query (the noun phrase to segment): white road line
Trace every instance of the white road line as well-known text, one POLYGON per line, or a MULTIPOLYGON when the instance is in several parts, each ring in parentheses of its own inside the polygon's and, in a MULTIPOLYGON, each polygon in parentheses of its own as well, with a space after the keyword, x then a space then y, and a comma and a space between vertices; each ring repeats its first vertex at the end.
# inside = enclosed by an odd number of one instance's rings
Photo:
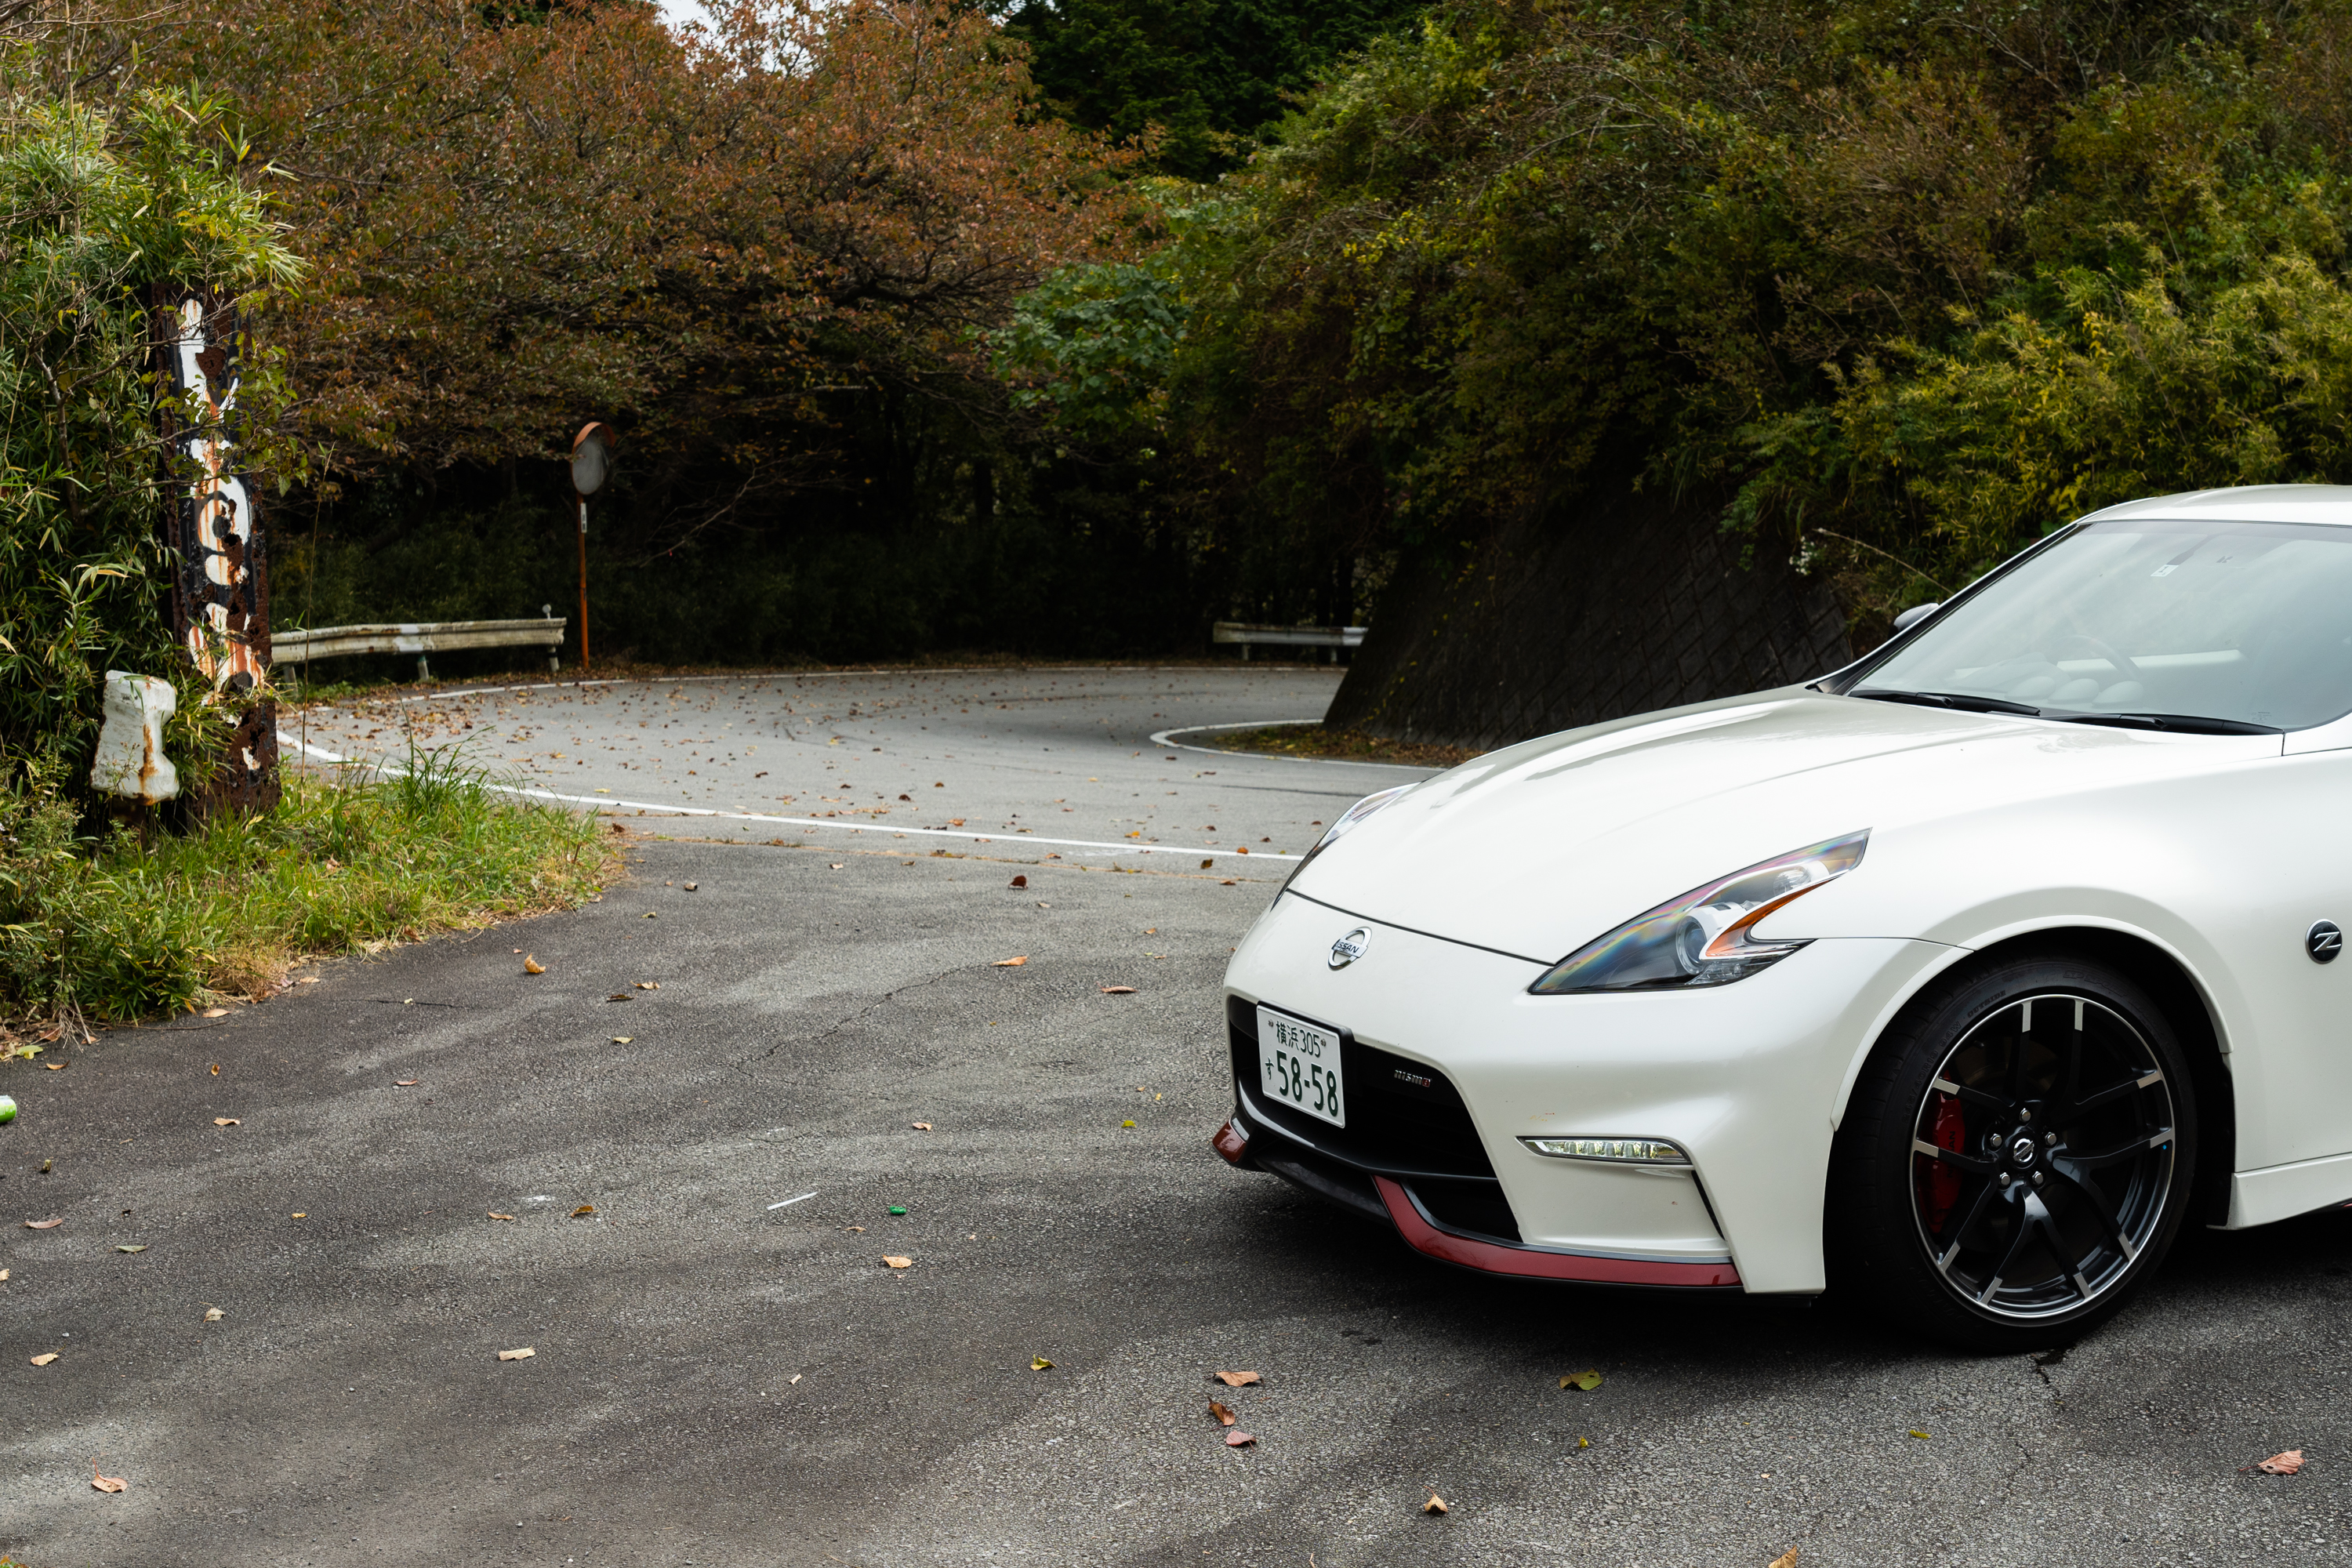
MULTIPOLYGON (((604 808, 612 807, 669 815, 777 824, 859 835, 869 833, 897 837, 936 837, 977 843, 1039 845, 1132 855, 1192 855, 1237 860, 1293 862, 1303 857, 1273 851, 1227 850, 1215 847, 1071 840, 1017 834, 980 834, 968 831, 912 827, 859 827, 833 821, 764 814, 725 811, 665 803, 652 803, 563 794, 541 788, 493 784, 483 786, 499 793, 604 808)), ((383 773, 396 775, 406 771, 387 763, 363 763, 297 740, 294 744, 308 755, 331 763, 369 765, 383 773)))
POLYGON ((1260 758, 1281 762, 1400 769, 1433 773, 1443 770, 1417 764, 1379 763, 1333 758, 1302 757, 1193 745, 1169 737, 1217 731, 1262 729, 1283 725, 1320 724, 1320 719, 1292 719, 1185 726, 1158 732, 1149 737, 1152 744, 1215 755, 1260 758))
MULTIPOLYGON (((397 703, 415 703, 502 693, 629 685, 655 686, 727 681, 763 683, 789 680, 881 676, 890 678, 952 674, 993 674, 1002 667, 978 666, 974 667, 933 667, 904 670, 881 668, 766 672, 759 674, 713 675, 668 678, 619 678, 445 690, 393 699, 397 703)), ((1025 667, 1020 673, 1078 672, 1082 673, 1191 672, 1198 666, 1079 666, 1025 667)), ((1276 721, 1279 722, 1317 722, 1320 721, 1276 721)), ((1226 728, 1248 726, 1202 726, 1195 728, 1226 728)))

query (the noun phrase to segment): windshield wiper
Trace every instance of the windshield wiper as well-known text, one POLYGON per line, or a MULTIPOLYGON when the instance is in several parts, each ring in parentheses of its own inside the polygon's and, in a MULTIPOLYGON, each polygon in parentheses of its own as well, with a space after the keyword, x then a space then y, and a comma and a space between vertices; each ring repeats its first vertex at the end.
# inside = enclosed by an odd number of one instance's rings
POLYGON ((1969 711, 2040 716, 2042 710, 2000 699, 1960 693, 1917 691, 1864 687, 1847 692, 1848 696, 1969 711))
POLYGON ((2053 713, 2044 716, 2062 721, 2187 733, 2219 735, 2259 734, 2276 735, 2285 732, 2277 727, 2206 716, 2152 712, 2086 713, 2053 713))

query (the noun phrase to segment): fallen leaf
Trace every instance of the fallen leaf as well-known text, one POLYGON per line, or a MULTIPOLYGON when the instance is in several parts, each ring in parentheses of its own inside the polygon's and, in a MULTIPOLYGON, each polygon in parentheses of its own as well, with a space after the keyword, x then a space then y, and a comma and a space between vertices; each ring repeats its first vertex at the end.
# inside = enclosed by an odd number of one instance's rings
POLYGON ((1053 1369, 1055 1363, 1041 1356, 1033 1357, 1032 1365, 1032 1371, 1041 1371, 1053 1369))
POLYGON ((911 1268, 912 1258, 901 1256, 888 1255, 881 1259, 890 1269, 904 1269, 911 1268))
POLYGON ((932 1124, 927 1121, 917 1121, 910 1124, 910 1129, 914 1130, 929 1131, 933 1130, 932 1124))
POLYGON ((1213 1418, 1223 1426, 1231 1426, 1236 1424, 1237 1418, 1232 1410, 1222 1403, 1213 1400, 1209 1403, 1209 1412, 1213 1418))
POLYGON ((545 966, 537 962, 534 956, 527 955, 524 966, 524 972, 529 974, 540 974, 546 972, 545 966))
POLYGON ((214 1118, 214 1124, 217 1127, 229 1127, 242 1124, 240 1119, 231 1118, 214 1118))
POLYGON ((1260 1384, 1262 1380, 1260 1373, 1254 1371, 1233 1372, 1219 1371, 1213 1373, 1214 1377, 1227 1386, 1235 1388, 1260 1384))
POLYGON ((1010 880, 1009 887, 1014 889, 1026 889, 1029 883, 1024 874, 1016 876, 1010 880))
POLYGON ((42 1064, 47 1071, 64 1070, 68 1064, 58 1062, 42 1064))
POLYGON ((835 869, 840 869, 845 868, 844 863, 831 863, 830 868, 835 869))
POLYGON ((860 1226, 851 1226, 845 1228, 847 1233, 863 1233, 866 1227, 860 1226))
POLYGON ((698 890, 698 883, 694 881, 687 881, 682 884, 683 891, 693 892, 698 890))
POLYGON ((413 1079, 403 1080, 395 1080, 394 1087, 415 1087, 419 1085, 421 1079, 413 1079))
POLYGON ((1237 886, 1237 881, 1234 879, 1225 879, 1221 880, 1220 886, 1237 886))
POLYGON ((1932 1440, 1929 1432, 1915 1428, 1909 1430, 1908 1436, 1918 1440, 1927 1441, 1932 1440))
POLYGON ((632 1002, 635 997, 629 993, 614 993, 607 996, 608 1003, 632 1002))
POLYGON ((1136 987, 1126 985, 1107 985, 1099 988, 1103 994, 1128 994, 1136 993, 1136 987))
POLYGON ((291 1214, 290 1217, 296 1219, 300 1219, 308 1217, 308 1211, 298 1211, 291 1214))
POLYGON ((94 1468, 92 1484, 93 1488, 106 1493, 121 1493, 126 1489, 128 1484, 123 1479, 108 1477, 98 1473, 94 1468))
POLYGON ((2305 1462, 2302 1449, 2294 1449, 2278 1453, 2260 1462, 2255 1468, 2265 1473, 2275 1475, 2293 1475, 2298 1473, 2305 1462))
POLYGON ((225 1317, 225 1310, 216 1307, 207 1309, 203 1321, 209 1322, 222 1321, 225 1317))
POLYGON ((1234 1447, 1254 1445, 1256 1440, 1254 1436, 1236 1428, 1224 1433, 1223 1440, 1226 1446, 1234 1447))
POLYGON ((303 977, 297 980, 294 984, 310 984, 321 983, 319 977, 303 977))
POLYGON ((1797 1548, 1791 1547, 1789 1551, 1774 1560, 1767 1568, 1795 1568, 1798 1560, 1799 1552, 1797 1548))
POLYGON ((63 1223, 62 1216, 53 1216, 47 1219, 39 1221, 28 1220, 24 1223, 25 1228, 38 1230, 44 1230, 55 1228, 63 1223))
POLYGON ((1422 1507, 1423 1513, 1442 1515, 1450 1513, 1450 1508, 1438 1494, 1432 1492, 1431 1496, 1422 1507))
POLYGON ((648 919, 657 919, 657 911, 646 911, 642 918, 648 919))
POLYGON ((495 1211, 487 1211, 488 1216, 493 1220, 512 1222, 516 1220, 516 1216, 510 1214, 507 1214, 495 1211))
POLYGON ((142 1252, 148 1249, 147 1244, 138 1244, 134 1245, 120 1245, 115 1248, 119 1253, 134 1254, 142 1252))
POLYGON ((220 1068, 219 1064, 212 1064, 210 1068, 210 1076, 218 1076, 220 1071, 220 1068))
POLYGON ((596 1211, 593 1205, 582 1205, 573 1210, 570 1217, 577 1218, 593 1215, 596 1211))
POLYGON ((645 982, 633 983, 637 990, 652 991, 659 989, 659 983, 645 982))
POLYGON ((5 1268, 0 1268, 0 1283, 5 1283, 7 1279, 9 1276, 9 1271, 5 1268))
POLYGON ((534 1347, 522 1347, 497 1352, 497 1359, 502 1362, 518 1361, 533 1358, 536 1352, 534 1347))
POLYGON ((1580 1449, 1590 1448, 1591 1445, 1591 1440, 1588 1436, 1580 1436, 1578 1440, 1578 1446, 1580 1449))
POLYGON ((1559 1380, 1559 1386, 1563 1389, 1572 1387, 1588 1392, 1599 1387, 1604 1379, 1596 1370, 1588 1369, 1582 1373, 1563 1376, 1559 1380))
POLYGON ((634 1037, 612 1037, 610 1042, 620 1044, 633 1043, 634 1037))
POLYGON ((46 1352, 29 1357, 30 1364, 38 1367, 47 1365, 58 1360, 58 1352, 46 1352))
POLYGON ((1204 858, 1201 863, 1201 869, 1208 869, 1213 867, 1213 858, 1204 858))
POLYGON ((205 1018, 216 1018, 227 1016, 229 1010, 225 1007, 215 1006, 203 1010, 200 1016, 205 1018))
POLYGON ((1021 955, 1000 961, 994 961, 992 966, 1003 967, 1014 967, 1025 965, 1027 959, 1026 955, 1021 955))

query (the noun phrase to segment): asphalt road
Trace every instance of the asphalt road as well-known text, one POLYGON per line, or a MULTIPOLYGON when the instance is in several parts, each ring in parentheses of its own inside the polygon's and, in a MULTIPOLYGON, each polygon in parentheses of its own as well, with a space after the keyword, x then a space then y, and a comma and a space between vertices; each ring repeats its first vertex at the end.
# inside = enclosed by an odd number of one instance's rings
POLYGON ((412 752, 440 752, 514 784, 625 817, 698 812, 696 835, 761 841, 781 837, 872 847, 878 839, 1085 862, 1190 856, 1232 861, 1250 853, 1302 853, 1337 812, 1369 792, 1427 775, 1427 770, 1219 754, 1214 731, 1152 738, 1197 726, 1319 719, 1340 679, 1336 668, 1234 664, 1220 667, 1022 668, 826 674, 451 689, 312 710, 288 719, 289 746, 317 760, 408 765, 412 752))
POLYGON ((2138 1307, 2053 1364, 1928 1351, 1822 1308, 1746 1299, 1696 1300, 1496 1281, 1426 1263, 1383 1232, 1213 1159, 1205 1141, 1227 1107, 1215 992, 1225 954, 1272 891, 1268 880, 1041 861, 658 839, 630 821, 630 880, 583 910, 317 967, 318 983, 226 1017, 106 1035, 60 1072, 0 1068, 25 1110, 0 1145, 0 1551, 34 1568, 145 1564, 1578 1564, 1761 1568, 1792 1545, 1814 1564, 2272 1563, 2352 1561, 2352 1215, 2190 1240, 2138 1307), (1207 1410, 1214 1396, 1257 1442, 1228 1448, 1207 1410), (2292 1479, 2246 1468, 2289 1447, 2311 1458, 2292 1479), (1213 1384, 1216 1369, 1259 1371, 1257 1387, 1213 1384), (129 1490, 92 1490, 92 1463, 129 1490))

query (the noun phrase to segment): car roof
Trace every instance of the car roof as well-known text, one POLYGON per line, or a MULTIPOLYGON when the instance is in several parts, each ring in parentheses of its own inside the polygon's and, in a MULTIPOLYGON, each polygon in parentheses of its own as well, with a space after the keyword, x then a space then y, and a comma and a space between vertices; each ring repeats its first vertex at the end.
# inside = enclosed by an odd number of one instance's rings
POLYGON ((2352 486, 2303 485, 2273 485, 2201 490, 2132 500, 2092 513, 2080 521, 2112 521, 2129 518, 2210 519, 2221 521, 2290 522, 2352 526, 2352 486))

